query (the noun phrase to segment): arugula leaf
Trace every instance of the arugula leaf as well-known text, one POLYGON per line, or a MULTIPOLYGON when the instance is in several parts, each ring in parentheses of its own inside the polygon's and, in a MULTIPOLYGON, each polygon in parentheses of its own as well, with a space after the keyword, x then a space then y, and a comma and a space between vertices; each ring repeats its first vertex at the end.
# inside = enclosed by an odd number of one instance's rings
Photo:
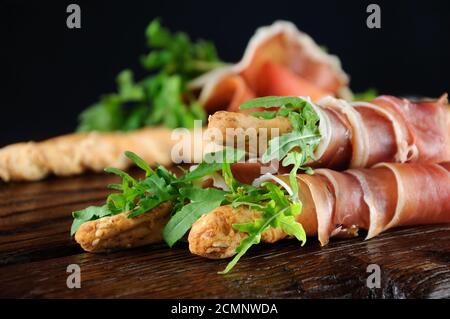
POLYGON ((301 224, 295 221, 295 217, 293 216, 289 216, 281 215, 279 218, 280 225, 285 233, 289 235, 298 238, 296 239, 302 242, 302 247, 306 242, 306 233, 301 224))
POLYGON ((241 149, 237 149, 229 147, 225 147, 223 150, 209 153, 205 154, 204 159, 203 161, 207 163, 228 163, 228 164, 237 162, 241 160, 245 155, 245 151, 241 149))
POLYGON ((192 181, 214 173, 222 169, 222 163, 232 163, 240 161, 245 155, 245 151, 241 149, 235 149, 227 147, 220 151, 205 154, 203 161, 193 170, 180 177, 176 183, 183 183, 192 181))
POLYGON ((192 181, 203 177, 214 173, 222 169, 222 164, 218 163, 207 163, 203 161, 194 170, 187 173, 176 181, 176 183, 181 183, 190 182, 192 181))
POLYGON ((264 97, 260 97, 247 101, 240 105, 240 109, 246 110, 258 107, 266 108, 279 107, 285 107, 292 106, 297 108, 301 108, 309 103, 306 100, 302 98, 294 96, 268 96, 264 97))
POLYGON ((183 127, 192 128, 195 120, 206 121, 206 114, 194 95, 187 90, 187 82, 201 74, 222 65, 213 44, 204 40, 192 41, 187 34, 180 32, 172 33, 161 25, 157 18, 149 24, 145 32, 148 46, 151 51, 141 59, 142 65, 148 73, 141 81, 135 82, 132 71, 127 69, 118 74, 116 79, 118 91, 101 97, 99 102, 89 107, 80 114, 78 131, 130 131, 145 126, 164 125, 170 128, 183 127))
POLYGON ((229 148, 224 148, 222 151, 209 153, 205 155, 204 161, 192 171, 186 174, 173 184, 175 185, 188 185, 180 188, 176 206, 182 208, 175 211, 172 217, 164 228, 163 235, 166 242, 169 246, 173 246, 190 229, 192 225, 200 216, 209 212, 223 204, 229 202, 227 196, 229 192, 211 188, 204 189, 193 186, 192 181, 216 172, 222 169, 224 176, 229 172, 231 175, 230 163, 239 161, 244 155, 246 151, 229 148), (187 205, 184 201, 188 201, 187 205))
POLYGON ((218 189, 210 188, 203 189, 201 188, 184 188, 180 189, 180 194, 191 201, 190 203, 186 205, 180 210, 174 214, 165 227, 163 231, 163 237, 167 244, 171 247, 189 230, 194 222, 204 214, 208 213, 221 205, 225 198, 226 192, 218 189))
POLYGON ((73 236, 76 232, 80 226, 82 224, 88 221, 97 219, 106 216, 111 215, 111 213, 105 204, 102 206, 91 206, 86 208, 82 210, 76 211, 72 213, 74 219, 71 228, 71 236, 73 236))
POLYGON ((141 158, 134 153, 129 151, 126 151, 125 154, 129 159, 133 161, 136 165, 137 166, 146 172, 146 177, 150 176, 150 175, 154 174, 154 172, 146 162, 141 158))
POLYGON ((279 116, 288 117, 293 129, 291 132, 273 138, 269 141, 267 149, 261 158, 262 162, 266 163, 272 160, 277 160, 281 161, 283 166, 293 165, 290 174, 290 182, 294 195, 294 200, 298 202, 298 186, 296 180, 296 174, 299 169, 304 170, 308 173, 312 173, 312 168, 304 166, 308 161, 315 160, 314 152, 321 140, 319 128, 319 118, 309 100, 305 98, 292 96, 280 97, 270 96, 254 99, 246 102, 240 106, 243 109, 250 109, 256 107, 270 108, 276 106, 280 108, 276 111, 258 112, 252 113, 254 116, 267 119, 279 116))
POLYGON ((378 92, 376 89, 372 88, 362 92, 356 93, 354 94, 354 98, 352 98, 356 101, 365 101, 369 102, 376 98, 378 96, 378 92))
MULTIPOLYGON (((238 231, 248 233, 248 236, 242 240, 236 250, 237 255, 231 260, 223 271, 218 274, 226 274, 232 269, 243 255, 254 245, 259 243, 263 232, 272 227, 279 227, 290 236, 294 236, 304 244, 306 241, 306 235, 301 225, 295 220, 295 216, 299 214, 301 210, 301 204, 292 202, 290 198, 277 186, 272 183, 266 182, 261 190, 266 192, 270 200, 265 203, 257 205, 249 205, 249 206, 262 212, 262 216, 249 223, 241 224, 234 224, 232 227, 238 231)), ((261 201, 259 198, 252 199, 257 203, 261 201)))
POLYGON ((316 133, 309 133, 297 131, 293 131, 276 137, 270 140, 268 147, 266 151, 262 156, 262 162, 267 163, 275 159, 279 160, 285 158, 290 151, 296 148, 305 149, 308 144, 317 144, 320 140, 320 135, 316 133))
POLYGON ((254 224, 241 224, 239 225, 237 224, 233 226, 237 228, 236 229, 243 232, 248 232, 252 234, 242 240, 236 250, 237 255, 231 260, 223 271, 219 271, 218 274, 227 274, 237 263, 244 254, 255 244, 259 244, 261 237, 262 232, 268 228, 270 221, 266 221, 259 228, 257 222, 261 223, 261 220, 257 220, 254 224))

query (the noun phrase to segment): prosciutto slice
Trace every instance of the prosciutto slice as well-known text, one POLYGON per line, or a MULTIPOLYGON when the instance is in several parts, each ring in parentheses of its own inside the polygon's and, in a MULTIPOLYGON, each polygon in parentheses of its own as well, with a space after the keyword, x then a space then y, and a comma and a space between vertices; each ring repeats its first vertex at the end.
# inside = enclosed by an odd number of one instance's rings
POLYGON ((414 102, 406 99, 401 99, 391 96, 381 96, 375 99, 371 103, 365 102, 355 102, 349 103, 343 100, 330 97, 326 97, 318 101, 319 108, 333 110, 341 115, 341 122, 334 121, 328 131, 331 135, 330 142, 323 141, 322 149, 333 149, 333 146, 339 143, 344 146, 344 153, 350 151, 352 155, 348 163, 341 162, 336 167, 336 162, 332 162, 326 152, 316 154, 324 167, 336 168, 343 167, 370 167, 379 162, 439 162, 450 161, 450 110, 446 93, 439 100, 414 102), (345 137, 342 133, 343 127, 347 128, 349 134, 345 137), (345 139, 350 140, 351 148, 342 143, 345 139))
POLYGON ((228 65, 205 74, 191 82, 189 86, 193 90, 200 90, 199 101, 209 113, 220 110, 238 111, 238 106, 252 97, 274 95, 295 95, 310 96, 314 101, 326 95, 332 95, 346 98, 352 96, 348 86, 349 78, 342 69, 339 59, 335 56, 328 54, 317 45, 312 38, 297 29, 294 24, 284 21, 279 21, 269 26, 259 28, 251 39, 240 62, 233 65, 228 65))
POLYGON ((382 163, 370 169, 352 169, 342 172, 338 172, 327 169, 317 169, 314 176, 302 175, 298 178, 310 184, 316 183, 320 185, 309 189, 314 199, 314 194, 318 194, 323 197, 323 193, 327 193, 327 198, 333 198, 332 208, 323 205, 323 200, 314 200, 318 225, 318 236, 322 245, 326 244, 330 236, 335 236, 352 228, 352 234, 356 234, 358 229, 364 229, 368 231, 366 239, 371 238, 393 227, 412 225, 444 223, 450 222, 450 164, 404 164, 382 163))

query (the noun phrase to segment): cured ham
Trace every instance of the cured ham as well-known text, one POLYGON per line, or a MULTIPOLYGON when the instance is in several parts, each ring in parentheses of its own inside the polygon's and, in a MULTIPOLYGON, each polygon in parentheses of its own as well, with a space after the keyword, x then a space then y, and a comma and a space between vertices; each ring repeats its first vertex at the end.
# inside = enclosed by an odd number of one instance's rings
MULTIPOLYGON (((413 225, 450 223, 450 163, 438 164, 416 164, 381 163, 370 169, 352 169, 341 172, 325 169, 317 169, 313 175, 302 174, 297 176, 300 199, 303 205, 302 212, 296 218, 309 236, 317 236, 322 245, 326 245, 331 237, 357 236, 360 229, 367 230, 366 240, 394 227, 413 225)), ((222 206, 203 216, 193 225, 188 238, 191 253, 211 258, 225 258, 233 255, 238 244, 246 235, 233 229, 232 224, 247 223, 258 217, 258 212, 248 208, 234 209, 228 206, 222 206)), ((279 229, 272 228, 263 233, 262 240, 266 242, 273 242, 285 238, 286 234, 279 229)), ((283 181, 288 182, 288 176, 279 176, 283 181)))
MULTIPOLYGON (((352 157, 347 167, 369 167, 380 162, 431 162, 438 163, 450 160, 450 108, 445 93, 440 99, 433 101, 421 101, 415 102, 405 99, 401 99, 391 96, 381 96, 375 99, 371 103, 365 102, 355 102, 349 103, 329 97, 323 99, 317 103, 323 108, 334 110, 347 118, 342 122, 349 129, 352 142, 352 157)), ((325 154, 320 154, 324 163, 329 159, 325 154)), ((337 140, 343 141, 342 134, 337 140)), ((338 127, 334 125, 332 130, 338 127)), ((336 143, 336 139, 331 145, 336 143)))
POLYGON ((297 29, 294 24, 284 21, 279 21, 269 26, 259 28, 251 39, 240 62, 217 69, 203 75, 190 83, 190 88, 194 90, 200 90, 199 101, 210 114, 219 110, 238 111, 239 105, 249 99, 259 96, 277 95, 281 96, 292 95, 310 96, 313 100, 317 100, 326 95, 332 95, 347 98, 351 98, 351 93, 348 87, 349 78, 342 69, 339 59, 335 56, 328 54, 316 44, 312 38, 297 29))
MULTIPOLYGON (((344 100, 331 97, 326 97, 312 104, 320 120, 318 125, 321 136, 321 140, 315 152, 317 163, 309 163, 314 167, 324 167, 341 170, 348 168, 370 167, 377 163, 384 162, 394 162, 403 163, 407 162, 436 163, 450 161, 450 107, 447 100, 446 94, 434 101, 421 101, 415 102, 390 96, 379 96, 371 102, 354 102, 350 103, 344 100)), ((243 133, 249 128, 264 128, 268 129, 279 128, 279 134, 283 134, 293 129, 287 117, 279 117, 269 120, 256 118, 250 115, 222 111, 210 116, 208 128, 218 130, 224 138, 221 142, 225 144, 233 137, 233 131, 227 128, 240 129, 243 133)), ((259 145, 260 149, 264 149, 267 145, 259 145)))

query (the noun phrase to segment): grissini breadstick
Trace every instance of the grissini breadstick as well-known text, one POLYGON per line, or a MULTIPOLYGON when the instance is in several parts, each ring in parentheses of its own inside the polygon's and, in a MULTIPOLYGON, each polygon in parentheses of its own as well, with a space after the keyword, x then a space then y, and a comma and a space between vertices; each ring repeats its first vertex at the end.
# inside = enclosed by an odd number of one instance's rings
MULTIPOLYGON (((303 205, 302 213, 296 216, 297 222, 301 223, 308 236, 317 235, 322 245, 326 245, 331 236, 356 236, 359 229, 367 229, 367 240, 388 229, 400 226, 445 223, 450 222, 450 164, 394 164, 382 163, 371 169, 353 169, 342 172, 325 169, 317 169, 314 175, 301 174, 297 176, 300 199, 303 205)), ((247 235, 234 229, 233 224, 246 223, 258 217, 258 212, 244 208, 232 208, 228 206, 223 206, 202 217, 193 224, 188 239, 191 252, 208 258, 227 258, 235 254, 237 246, 247 235)), ((262 236, 263 241, 272 242, 285 238, 286 234, 278 229, 268 229, 271 230, 262 236)))
POLYGON ((128 218, 128 212, 126 212, 112 216, 104 217, 84 223, 80 226, 75 235, 75 240, 80 244, 83 249, 89 252, 99 253, 104 252, 141 246, 161 242, 162 240, 162 231, 169 218, 172 205, 170 202, 164 202, 159 205, 148 212, 133 218, 128 218))
POLYGON ((30 142, 13 144, 0 149, 0 179, 6 182, 11 181, 33 181, 42 179, 49 175, 65 176, 76 175, 88 171, 100 172, 107 167, 114 167, 122 169, 128 168, 132 163, 123 155, 125 151, 130 150, 140 155, 149 165, 154 166, 158 164, 169 166, 175 161, 195 162, 202 158, 203 136, 197 133, 189 135, 190 131, 174 135, 172 130, 161 127, 145 128, 131 132, 117 132, 107 133, 103 132, 77 133, 61 136, 41 142, 30 142), (189 148, 189 152, 185 154, 180 152, 172 155, 172 149, 176 144, 189 148))
MULTIPOLYGON (((250 136, 255 132, 254 136, 257 140, 263 132, 266 132, 265 138, 269 140, 275 137, 292 131, 292 126, 288 118, 284 117, 277 117, 273 119, 266 120, 242 113, 222 111, 219 111, 208 117, 208 129, 207 133, 221 138, 215 138, 214 142, 224 145, 237 145, 239 142, 239 136, 250 136)), ((245 141, 247 152, 255 152, 249 149, 248 140, 245 141)), ((257 145, 264 148, 268 145, 257 145)))
MULTIPOLYGON (((259 217, 262 213, 244 206, 233 208, 227 205, 216 208, 211 212, 201 217, 194 223, 193 227, 189 233, 188 240, 191 253, 212 259, 221 259, 230 257, 236 254, 236 249, 240 243, 247 235, 232 228, 233 224, 249 223, 259 217)), ((263 232, 261 238, 263 242, 270 243, 283 239, 287 236, 281 228, 270 228, 263 232)))

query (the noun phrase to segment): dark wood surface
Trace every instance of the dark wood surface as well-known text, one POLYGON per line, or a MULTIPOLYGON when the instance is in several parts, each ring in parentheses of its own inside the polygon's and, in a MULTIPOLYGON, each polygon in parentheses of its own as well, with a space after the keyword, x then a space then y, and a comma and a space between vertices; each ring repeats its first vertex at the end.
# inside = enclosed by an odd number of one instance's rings
POLYGON ((361 238, 332 241, 328 246, 321 248, 315 238, 310 238, 303 248, 297 242, 288 240, 271 245, 259 245, 251 249, 230 274, 223 276, 216 273, 225 267, 227 261, 207 260, 190 254, 185 243, 171 249, 158 245, 101 255, 84 253, 70 237, 71 212, 103 201, 107 192, 105 185, 115 180, 112 176, 93 175, 59 179, 55 178, 41 182, 28 183, 0 184, 0 298, 7 298, 189 298, 371 298, 450 298, 450 225, 426 226, 406 228, 389 231, 369 241, 365 241, 361 238), (81 289, 70 289, 66 287, 67 267, 71 264, 78 264, 81 269, 81 289), (381 288, 367 288, 366 281, 369 275, 366 271, 369 264, 378 264, 381 268, 381 288))

